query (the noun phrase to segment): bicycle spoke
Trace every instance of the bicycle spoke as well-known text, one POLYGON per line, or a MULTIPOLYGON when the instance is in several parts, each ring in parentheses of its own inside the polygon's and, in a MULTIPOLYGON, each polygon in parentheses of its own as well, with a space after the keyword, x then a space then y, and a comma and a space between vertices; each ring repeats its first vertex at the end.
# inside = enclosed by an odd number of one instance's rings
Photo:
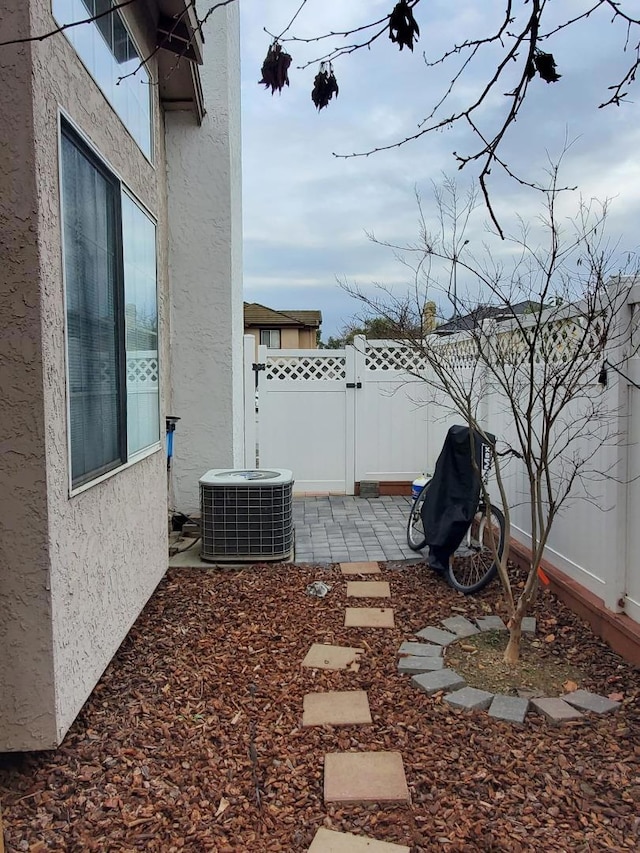
POLYGON ((465 537, 462 544, 452 557, 448 576, 451 584, 460 591, 467 593, 479 591, 494 577, 497 571, 496 555, 500 559, 504 545, 503 539, 504 527, 503 517, 499 510, 492 507, 488 518, 484 505, 476 515, 468 533, 465 537))

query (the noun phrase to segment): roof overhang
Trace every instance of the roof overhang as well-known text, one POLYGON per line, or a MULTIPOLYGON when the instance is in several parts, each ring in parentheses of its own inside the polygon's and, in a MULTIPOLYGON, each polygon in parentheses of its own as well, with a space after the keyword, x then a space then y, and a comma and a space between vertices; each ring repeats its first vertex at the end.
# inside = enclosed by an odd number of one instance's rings
POLYGON ((158 49, 157 54, 160 98, 165 110, 175 110, 192 111, 199 124, 205 113, 204 102, 198 66, 203 63, 203 38, 194 6, 186 0, 158 0, 157 6, 159 13, 156 42, 158 49))

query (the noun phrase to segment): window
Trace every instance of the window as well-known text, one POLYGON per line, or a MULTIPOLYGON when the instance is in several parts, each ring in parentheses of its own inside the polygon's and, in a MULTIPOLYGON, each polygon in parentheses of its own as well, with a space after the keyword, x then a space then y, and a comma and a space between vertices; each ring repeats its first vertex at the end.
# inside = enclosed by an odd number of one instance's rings
POLYGON ((119 181, 70 128, 63 122, 61 156, 64 267, 65 271, 72 487, 78 487, 127 462, 134 455, 159 441, 159 386, 158 363, 155 224, 123 189, 119 181))
MULTIPOLYGON (((126 28, 120 12, 115 11, 91 22, 66 29, 64 33, 106 97, 146 156, 152 158, 152 124, 150 75, 144 66, 140 67, 141 57, 126 28)), ((53 13, 58 24, 62 25, 86 19, 106 12, 113 4, 113 0, 53 0, 53 13)))
POLYGON ((260 344, 265 345, 270 348, 280 348, 281 344, 280 329, 260 329, 260 344))

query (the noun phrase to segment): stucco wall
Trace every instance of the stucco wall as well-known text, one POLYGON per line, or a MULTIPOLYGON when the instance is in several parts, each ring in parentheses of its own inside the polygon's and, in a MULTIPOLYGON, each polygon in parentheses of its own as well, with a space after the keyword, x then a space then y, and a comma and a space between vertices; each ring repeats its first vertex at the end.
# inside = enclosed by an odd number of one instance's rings
POLYGON ((316 330, 309 329, 307 330, 300 330, 299 337, 299 347, 305 349, 317 349, 317 337, 316 330))
MULTIPOLYGON (((37 205, 31 96, 31 45, 0 49, 0 222, 0 398, 2 405, 0 440, 0 750, 24 746, 39 748, 50 745, 55 735, 53 664, 48 561, 48 517, 46 496, 42 345, 40 329, 39 250, 36 215, 37 205)), ((1 13, 3 37, 29 33, 28 5, 22 0, 5 0, 1 13)))
MULTIPOLYGON (((38 241, 39 255, 29 270, 29 283, 34 292, 28 324, 31 335, 39 331, 43 380, 35 397, 31 418, 36 422, 33 428, 25 424, 22 431, 29 434, 38 481, 25 497, 43 503, 46 485, 47 509, 35 515, 35 527, 47 525, 42 548, 49 556, 50 613, 47 602, 31 597, 18 605, 49 628, 53 659, 48 661, 47 679, 55 682, 55 702, 48 695, 39 708, 55 721, 55 727, 47 726, 45 742, 34 740, 27 731, 10 730, 10 743, 0 743, 0 748, 21 749, 54 747, 62 738, 166 569, 166 465, 162 450, 74 496, 69 497, 64 311, 58 169, 58 135, 59 107, 65 111, 128 186, 158 219, 160 311, 167 305, 166 254, 166 194, 161 114, 156 102, 156 166, 147 161, 89 75, 63 34, 32 46, 34 160, 24 166, 36 177, 37 195, 31 224, 38 241)), ((12 572, 18 575, 33 570, 34 519, 12 524, 12 572)), ((50 31, 53 24, 48 0, 31 0, 32 32, 50 31)), ((15 387, 31 385, 25 364, 15 366, 15 387)), ((21 663, 34 657, 33 643, 25 641, 20 651, 21 663)), ((132 22, 142 50, 152 47, 151 40, 145 44, 137 21, 132 22)), ((34 342, 33 373, 37 373, 40 354, 34 342)))
POLYGON ((172 413, 182 418, 176 431, 173 471, 173 496, 175 507, 187 513, 198 509, 198 480, 209 468, 240 466, 243 461, 243 377, 242 354, 243 315, 241 253, 241 219, 239 25, 237 4, 215 10, 205 29, 205 65, 200 69, 207 113, 200 128, 195 128, 183 113, 167 113, 166 132, 169 204, 169 267, 172 297, 171 314, 171 349, 172 413))

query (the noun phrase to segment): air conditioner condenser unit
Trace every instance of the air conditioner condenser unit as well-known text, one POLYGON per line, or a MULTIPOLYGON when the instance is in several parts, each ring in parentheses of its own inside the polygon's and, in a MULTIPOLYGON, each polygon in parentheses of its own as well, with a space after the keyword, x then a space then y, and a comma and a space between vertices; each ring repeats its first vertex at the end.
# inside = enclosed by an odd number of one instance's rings
POLYGON ((208 562, 251 561, 274 561, 287 560, 293 556, 294 540, 293 517, 293 473, 285 469, 256 470, 248 469, 212 469, 200 478, 201 533, 202 537, 201 558, 208 562))

